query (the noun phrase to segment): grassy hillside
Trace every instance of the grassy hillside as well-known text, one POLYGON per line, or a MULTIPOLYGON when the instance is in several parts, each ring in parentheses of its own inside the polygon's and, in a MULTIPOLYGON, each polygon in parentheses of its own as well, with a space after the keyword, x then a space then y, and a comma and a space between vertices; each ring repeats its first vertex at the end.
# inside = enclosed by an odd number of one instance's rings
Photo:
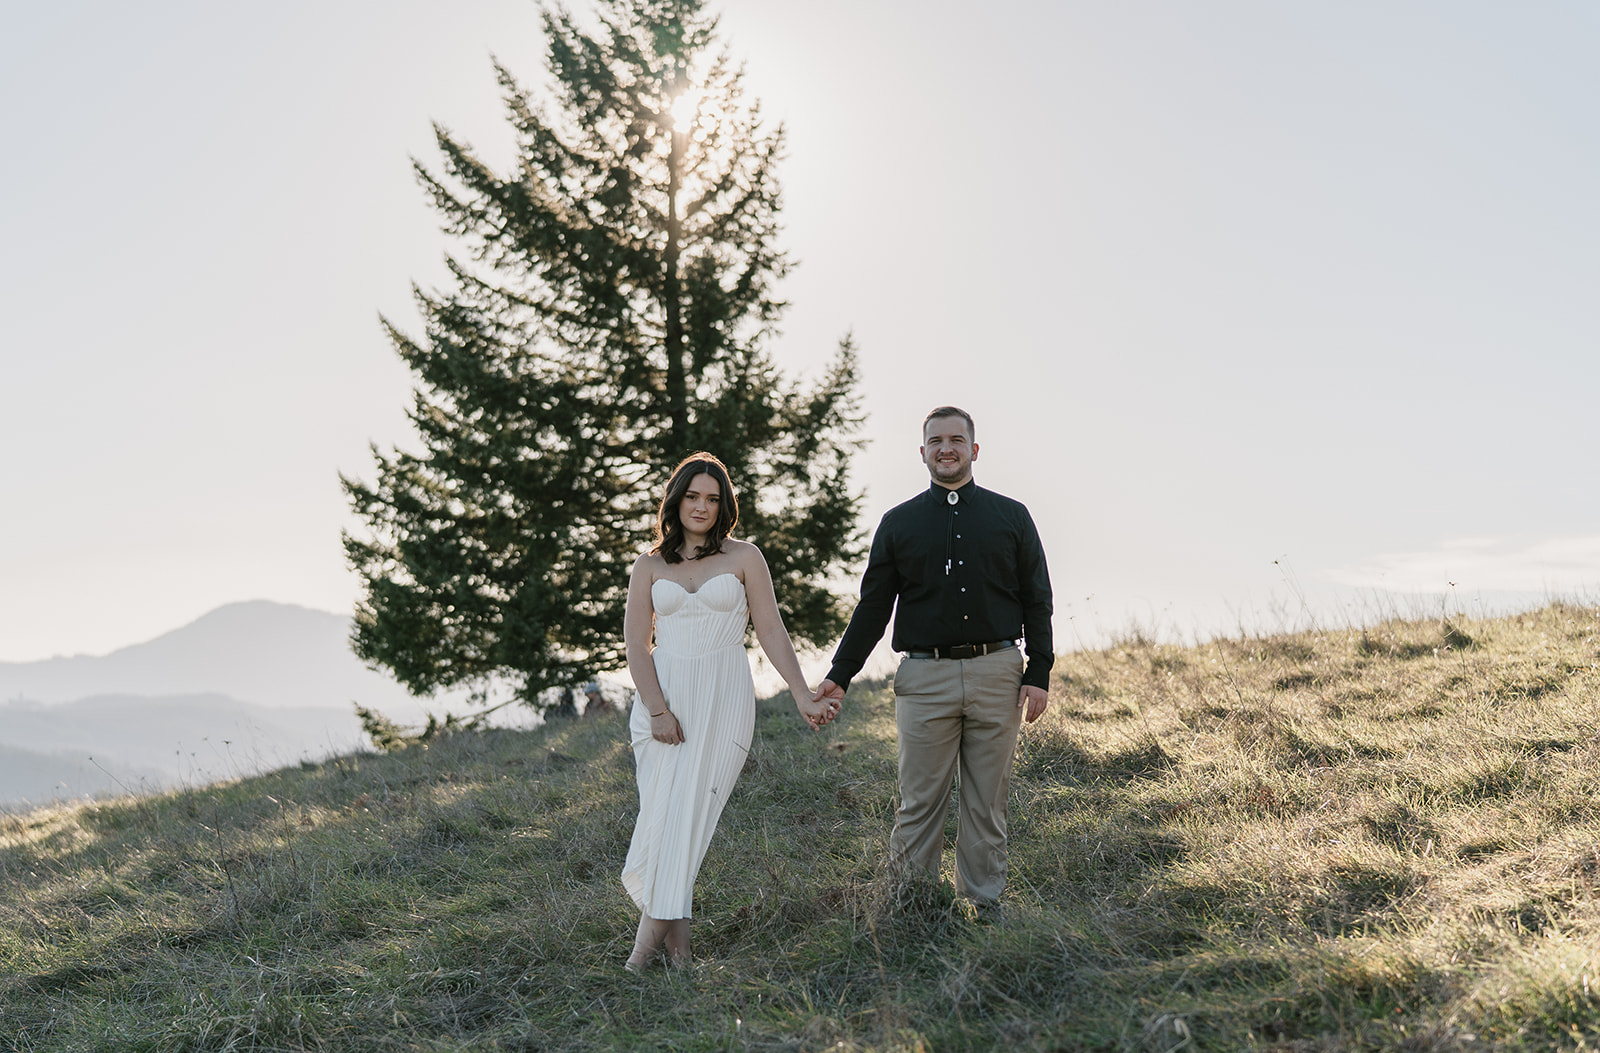
POLYGON ((1137 640, 1059 661, 1071 682, 1021 744, 1013 797, 1013 878, 1003 923, 974 920, 944 887, 893 885, 880 868, 894 806, 892 704, 882 684, 854 690, 842 719, 822 734, 807 733, 787 703, 762 703, 752 758, 698 882, 695 967, 633 976, 620 969, 636 919, 617 881, 635 810, 631 760, 619 720, 455 738, 393 756, 352 756, 224 786, 0 818, 0 1049, 117 1051, 685 1049, 840 1050, 1526 1050, 1600 1047, 1600 610, 1560 607, 1495 621, 1422 622, 1175 647, 1137 640))

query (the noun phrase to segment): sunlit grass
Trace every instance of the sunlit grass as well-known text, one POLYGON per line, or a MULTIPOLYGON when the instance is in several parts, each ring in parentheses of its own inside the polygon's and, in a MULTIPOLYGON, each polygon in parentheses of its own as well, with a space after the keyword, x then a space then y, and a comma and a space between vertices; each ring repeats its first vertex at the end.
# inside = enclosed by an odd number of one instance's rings
POLYGON ((751 759, 699 878, 694 968, 635 977, 620 970, 636 917, 617 880, 635 809, 632 762, 620 720, 563 722, 538 731, 460 735, 390 756, 359 755, 220 786, 0 816, 0 1050, 941 1049, 1135 1050, 1580 1049, 1600 1047, 1600 739, 1600 611, 1562 605, 1498 620, 1421 620, 1175 647, 1133 636, 1111 648, 1062 657, 1052 710, 1023 736, 1013 787, 1011 880, 1004 922, 979 921, 944 885, 896 883, 881 865, 895 805, 892 701, 881 683, 853 690, 843 718, 822 734, 807 733, 785 698, 762 704, 751 759))

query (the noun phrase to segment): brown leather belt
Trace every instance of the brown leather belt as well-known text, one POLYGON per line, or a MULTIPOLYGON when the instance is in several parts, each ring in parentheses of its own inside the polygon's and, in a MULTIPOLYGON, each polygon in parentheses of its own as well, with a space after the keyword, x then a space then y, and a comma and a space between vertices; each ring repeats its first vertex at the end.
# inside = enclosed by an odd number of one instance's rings
POLYGON ((1016 643, 1011 639, 986 643, 966 644, 924 648, 912 648, 908 650, 907 657, 913 659, 954 659, 963 660, 987 655, 1015 647, 1016 643))

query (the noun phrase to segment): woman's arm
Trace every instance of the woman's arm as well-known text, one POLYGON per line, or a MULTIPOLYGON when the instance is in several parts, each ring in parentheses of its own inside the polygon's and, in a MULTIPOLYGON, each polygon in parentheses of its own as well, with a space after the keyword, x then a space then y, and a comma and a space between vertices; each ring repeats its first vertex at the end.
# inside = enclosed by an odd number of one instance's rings
POLYGON ((831 702, 813 702, 811 688, 807 683, 777 605, 769 568, 759 548, 745 543, 740 552, 747 602, 757 638, 768 659, 787 684, 799 711, 814 728, 831 720, 833 709, 831 702))
POLYGON ((647 557, 639 557, 632 570, 624 617, 624 640, 630 675, 651 718, 652 738, 672 745, 684 741, 681 728, 669 709, 658 679, 651 654, 654 615, 651 594, 652 576, 647 557))

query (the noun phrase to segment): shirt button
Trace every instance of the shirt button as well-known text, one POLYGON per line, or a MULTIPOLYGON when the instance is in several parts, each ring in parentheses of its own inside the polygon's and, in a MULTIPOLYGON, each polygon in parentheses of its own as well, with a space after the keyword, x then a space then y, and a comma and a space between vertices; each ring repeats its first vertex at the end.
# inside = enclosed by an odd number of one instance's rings
POLYGON ((963 536, 958 533, 958 534, 955 535, 957 539, 959 539, 963 536))
POLYGON ((963 587, 959 590, 963 593, 964 593, 968 590, 964 587, 963 587))
POLYGON ((963 615, 963 620, 970 620, 970 616, 963 615))
POLYGON ((958 565, 964 565, 964 561, 958 561, 958 565))

